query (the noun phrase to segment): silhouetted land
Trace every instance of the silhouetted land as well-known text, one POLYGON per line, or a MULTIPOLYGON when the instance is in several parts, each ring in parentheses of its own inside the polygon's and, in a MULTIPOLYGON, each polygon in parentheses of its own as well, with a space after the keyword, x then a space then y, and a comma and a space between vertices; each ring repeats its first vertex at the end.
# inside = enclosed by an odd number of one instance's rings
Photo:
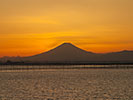
POLYGON ((16 70, 23 69, 21 70, 38 69, 93 69, 104 68, 108 69, 129 68, 133 68, 133 51, 129 51, 125 50, 123 51, 110 53, 104 54, 98 54, 86 51, 81 49, 70 43, 65 43, 60 45, 55 48, 43 53, 31 56, 25 57, 4 57, 0 59, 0 69, 3 70, 16 70), (15 66, 17 65, 18 67, 15 66), (90 66, 91 64, 91 68, 90 66), (50 67, 47 67, 48 66, 50 67))
POLYGON ((8 61, 4 63, 0 63, 0 65, 133 65, 133 62, 105 62, 107 61, 103 62, 51 62, 37 63, 23 62, 16 62, 8 61))
POLYGON ((0 65, 0 70, 30 70, 45 69, 126 69, 133 68, 133 63, 129 63, 117 62, 84 62, 86 63, 80 62, 64 62, 60 63, 62 62, 58 63, 53 62, 51 63, 32 63, 16 62, 11 62, 9 61, 5 63, 0 63, 1 67, 0 65))
POLYGON ((77 61, 73 62, 49 62, 39 63, 41 62, 38 63, 34 62, 36 63, 28 62, 13 62, 9 60, 8 61, 4 63, 0 62, 0 65, 133 65, 133 62, 117 62, 119 61, 113 62, 115 61, 111 62, 104 61, 100 62, 81 62, 79 61, 75 62, 77 61))
POLYGON ((102 65, 107 64, 111 65, 112 64, 132 64, 133 62, 133 51, 124 50, 119 52, 114 52, 110 53, 100 54, 95 53, 83 50, 70 43, 64 43, 46 52, 41 53, 36 55, 24 57, 6 57, 0 58, 0 62, 4 62, 2 63, 6 64, 24 65, 72 65, 91 64, 96 65, 100 64, 102 65))

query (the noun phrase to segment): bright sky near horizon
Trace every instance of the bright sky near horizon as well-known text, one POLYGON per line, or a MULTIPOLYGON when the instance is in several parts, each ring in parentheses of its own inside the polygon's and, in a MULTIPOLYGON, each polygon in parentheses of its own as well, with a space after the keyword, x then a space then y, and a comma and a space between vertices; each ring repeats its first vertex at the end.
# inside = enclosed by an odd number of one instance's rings
POLYGON ((40 53, 51 49, 62 43, 66 42, 70 42, 81 48, 85 50, 94 52, 99 53, 111 52, 125 50, 133 50, 133 0, 0 0, 0 56, 28 56, 40 53))

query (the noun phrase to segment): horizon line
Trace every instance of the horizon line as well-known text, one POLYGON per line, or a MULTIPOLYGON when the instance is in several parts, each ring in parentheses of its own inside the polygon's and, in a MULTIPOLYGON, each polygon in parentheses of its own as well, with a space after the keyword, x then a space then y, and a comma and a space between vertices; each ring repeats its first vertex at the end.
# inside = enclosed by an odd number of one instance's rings
POLYGON ((72 46, 78 47, 78 48, 83 50, 89 52, 96 54, 103 54, 114 53, 123 52, 127 52, 125 51, 130 52, 131 51, 132 53, 133 50, 129 50, 125 49, 117 51, 108 52, 102 53, 98 53, 91 51, 85 50, 70 42, 65 42, 61 43, 55 47, 53 47, 53 48, 43 52, 43 51, 37 54, 30 55, 26 56, 18 56, 20 55, 16 56, 5 56, 7 55, 3 56, 0 56, 0 58, 9 57, 27 57, 37 55, 43 53, 45 53, 56 48, 65 44, 74 45, 72 46))

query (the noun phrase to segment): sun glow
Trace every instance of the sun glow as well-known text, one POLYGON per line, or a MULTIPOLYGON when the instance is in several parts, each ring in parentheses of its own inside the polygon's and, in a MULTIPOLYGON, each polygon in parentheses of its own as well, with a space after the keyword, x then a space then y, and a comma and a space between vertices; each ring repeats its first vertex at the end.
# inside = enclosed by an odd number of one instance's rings
POLYGON ((133 6, 130 4, 133 4, 132 0, 93 0, 49 0, 51 1, 45 0, 0 0, 0 56, 27 56, 39 53, 44 52, 51 49, 64 42, 70 42, 85 50, 100 53, 110 52, 123 50, 127 49, 128 50, 133 50, 133 39, 132 41, 133 33, 133 18, 132 20, 133 14, 132 15, 133 6))

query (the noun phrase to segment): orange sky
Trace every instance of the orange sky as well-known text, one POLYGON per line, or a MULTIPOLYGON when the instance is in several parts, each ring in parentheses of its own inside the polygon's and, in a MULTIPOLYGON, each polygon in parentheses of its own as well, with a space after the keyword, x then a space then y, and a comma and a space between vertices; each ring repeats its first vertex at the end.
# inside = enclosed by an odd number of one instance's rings
POLYGON ((125 50, 133 50, 133 11, 133 0, 0 0, 0 56, 28 56, 46 51, 55 47, 65 42, 70 42, 85 50, 94 52, 99 53, 111 52, 125 50))

